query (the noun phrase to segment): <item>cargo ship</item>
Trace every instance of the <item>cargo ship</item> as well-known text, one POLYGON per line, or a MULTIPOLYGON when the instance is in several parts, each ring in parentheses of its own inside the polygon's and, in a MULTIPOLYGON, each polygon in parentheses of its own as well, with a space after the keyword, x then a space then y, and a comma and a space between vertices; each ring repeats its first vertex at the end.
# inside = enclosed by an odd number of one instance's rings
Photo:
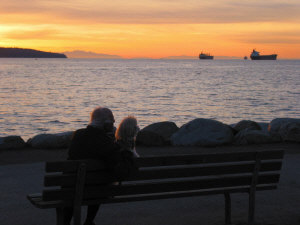
POLYGON ((260 55, 260 53, 254 49, 253 50, 250 56, 251 60, 276 60, 277 58, 277 54, 265 55, 260 55))
POLYGON ((215 57, 209 54, 210 53, 205 53, 201 52, 199 55, 199 59, 212 59, 215 57))

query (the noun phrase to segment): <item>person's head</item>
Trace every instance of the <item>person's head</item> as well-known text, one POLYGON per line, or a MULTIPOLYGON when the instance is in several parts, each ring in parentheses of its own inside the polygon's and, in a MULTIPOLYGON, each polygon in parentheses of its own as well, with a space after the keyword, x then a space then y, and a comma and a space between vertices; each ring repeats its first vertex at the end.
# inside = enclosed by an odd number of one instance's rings
POLYGON ((113 125, 115 121, 114 118, 112 111, 110 109, 103 107, 97 107, 91 112, 90 121, 90 125, 95 126, 100 128, 104 128, 113 129, 113 125))
POLYGON ((115 135, 117 140, 122 140, 126 141, 131 140, 135 138, 139 130, 139 127, 138 127, 136 118, 133 116, 127 116, 129 117, 125 117, 121 122, 118 128, 117 127, 116 135, 115 135))

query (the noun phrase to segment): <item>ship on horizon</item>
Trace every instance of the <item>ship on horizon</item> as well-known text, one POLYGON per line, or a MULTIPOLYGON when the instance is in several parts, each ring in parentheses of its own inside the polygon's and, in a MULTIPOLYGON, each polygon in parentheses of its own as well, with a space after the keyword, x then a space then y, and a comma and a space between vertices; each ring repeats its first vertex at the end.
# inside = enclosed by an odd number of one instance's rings
POLYGON ((253 50, 250 56, 251 60, 276 60, 277 58, 277 54, 265 55, 260 55, 260 52, 259 52, 254 49, 253 50))
POLYGON ((199 59, 212 59, 215 57, 209 54, 210 53, 205 53, 201 52, 199 55, 199 59))

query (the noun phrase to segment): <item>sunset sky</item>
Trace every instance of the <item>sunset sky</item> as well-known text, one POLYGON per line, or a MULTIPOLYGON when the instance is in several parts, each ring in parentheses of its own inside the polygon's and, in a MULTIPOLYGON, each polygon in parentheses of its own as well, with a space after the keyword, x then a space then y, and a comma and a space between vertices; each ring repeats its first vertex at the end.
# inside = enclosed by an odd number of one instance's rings
POLYGON ((45 51, 60 52, 79 50, 105 54, 118 55, 126 58, 143 57, 157 58, 182 55, 197 56, 202 50, 217 56, 232 56, 239 57, 248 56, 254 47, 263 54, 277 53, 279 58, 300 58, 300 0, 294 0, 202 0, 114 0, 110 1, 98 0, 0 0, 0 47, 13 47, 32 48, 45 51))

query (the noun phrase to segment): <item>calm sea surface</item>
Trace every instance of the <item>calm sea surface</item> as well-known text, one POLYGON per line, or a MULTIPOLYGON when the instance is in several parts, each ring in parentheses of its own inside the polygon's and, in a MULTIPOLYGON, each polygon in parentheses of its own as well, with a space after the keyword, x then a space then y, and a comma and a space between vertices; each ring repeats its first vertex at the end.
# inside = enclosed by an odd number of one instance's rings
POLYGON ((237 122, 243 119, 249 119, 259 122, 268 122, 275 118, 281 117, 300 118, 300 61, 287 60, 267 61, 235 60, 211 60, 207 61, 193 60, 116 60, 82 59, 0 59, 0 136, 19 135, 26 139, 40 133, 55 133, 77 129, 83 127, 88 123, 90 111, 97 106, 106 106, 112 109, 115 115, 117 126, 123 117, 132 114, 136 116, 141 128, 154 122, 165 121, 174 121, 179 127, 195 118, 211 118, 228 124, 237 122))

